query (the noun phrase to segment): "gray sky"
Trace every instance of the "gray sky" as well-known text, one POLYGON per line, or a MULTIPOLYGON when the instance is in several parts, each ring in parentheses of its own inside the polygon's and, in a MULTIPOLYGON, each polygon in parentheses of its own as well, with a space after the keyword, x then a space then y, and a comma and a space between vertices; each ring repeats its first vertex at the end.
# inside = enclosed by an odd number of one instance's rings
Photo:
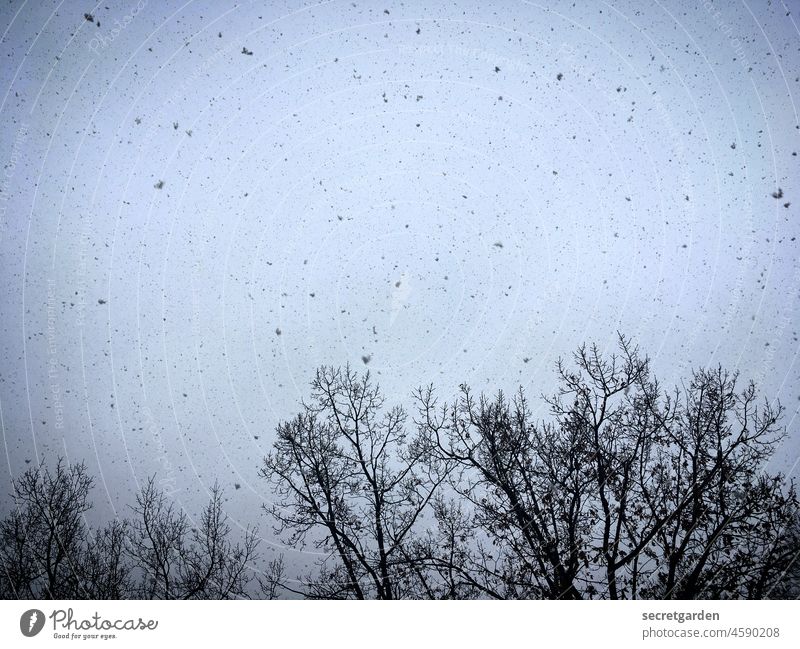
POLYGON ((294 415, 316 365, 349 363, 375 373, 391 401, 408 403, 412 388, 433 381, 446 396, 462 381, 485 391, 522 385, 534 395, 555 389, 553 362, 585 340, 612 347, 617 329, 633 337, 653 358, 655 371, 669 384, 687 375, 690 367, 720 363, 757 381, 767 395, 785 403, 790 434, 774 465, 798 475, 798 299, 800 295, 797 92, 800 61, 797 19, 784 2, 479 2, 141 3, 7 2, 2 8, 0 103, 3 168, 0 198, 0 410, 4 440, 0 491, 31 462, 61 454, 86 461, 98 480, 95 498, 100 516, 121 512, 141 480, 157 471, 179 503, 195 513, 216 477, 227 492, 229 513, 238 522, 260 522, 265 541, 274 541, 259 506, 269 496, 255 474, 279 420, 294 415))

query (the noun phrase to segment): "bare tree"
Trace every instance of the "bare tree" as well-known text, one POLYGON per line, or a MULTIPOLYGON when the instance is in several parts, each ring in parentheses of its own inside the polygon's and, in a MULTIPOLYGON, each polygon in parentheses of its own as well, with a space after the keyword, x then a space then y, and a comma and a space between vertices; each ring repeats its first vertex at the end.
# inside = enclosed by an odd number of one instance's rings
POLYGON ((13 483, 13 501, 15 509, 0 525, 2 544, 0 555, 4 584, 1 589, 15 597, 50 599, 81 598, 81 577, 87 532, 83 514, 92 507, 87 497, 93 482, 83 463, 68 465, 60 458, 52 472, 43 464, 28 470, 13 483))
POLYGON ((737 375, 719 369, 695 371, 689 387, 674 396, 675 407, 661 409, 661 440, 651 462, 650 480, 642 480, 641 501, 653 523, 639 530, 633 549, 653 558, 657 568, 651 569, 644 596, 687 598, 709 597, 716 598, 738 597, 761 598, 775 585, 788 565, 785 543, 796 515, 798 503, 793 485, 787 484, 781 474, 768 474, 762 469, 785 434, 779 425, 782 408, 766 402, 758 406, 755 387, 751 382, 737 393, 737 375))
POLYGON ((81 584, 82 598, 91 599, 127 599, 133 596, 135 586, 131 566, 126 555, 129 527, 129 523, 124 520, 115 520, 90 535, 83 555, 81 573, 81 584))
POLYGON ((146 599, 181 599, 184 593, 182 568, 189 525, 186 515, 182 510, 177 510, 156 487, 154 478, 150 478, 136 497, 136 504, 131 507, 135 517, 131 523, 129 553, 136 568, 141 571, 142 576, 139 583, 139 597, 146 599))
POLYGON ((800 512, 798 512, 791 523, 781 536, 780 540, 776 545, 776 559, 774 568, 775 572, 783 571, 770 587, 757 592, 753 592, 751 596, 775 599, 800 599, 800 512))
POLYGON ((416 571, 413 555, 415 530, 447 474, 444 466, 433 457, 424 437, 407 438, 405 430, 406 413, 399 407, 383 410, 384 400, 378 387, 372 384, 368 372, 361 378, 354 371, 321 367, 312 381, 312 398, 297 417, 279 425, 274 450, 266 457, 260 473, 275 487, 276 501, 267 509, 277 524, 276 533, 285 534, 290 545, 301 545, 308 540, 325 553, 318 566, 318 574, 309 575, 302 593, 311 598, 369 598, 388 599, 425 595, 425 585, 416 571))
POLYGON ((26 544, 28 523, 22 512, 14 511, 0 523, 0 541, 3 545, 0 549, 0 598, 5 599, 32 599, 38 596, 38 589, 34 588, 35 578, 38 572, 34 559, 26 544))
POLYGON ((419 391, 420 413, 417 423, 436 446, 443 460, 456 464, 449 486, 460 496, 461 504, 436 509, 441 531, 430 542, 430 561, 441 569, 450 563, 471 586, 490 596, 527 598, 558 597, 580 597, 575 581, 578 571, 572 538, 577 536, 581 521, 567 514, 581 505, 580 495, 559 492, 559 487, 567 487, 578 478, 574 463, 551 461, 559 450, 551 430, 532 429, 527 403, 521 393, 510 404, 501 392, 493 402, 482 396, 476 400, 467 386, 462 386, 461 396, 455 404, 438 406, 432 388, 419 391), (544 458, 539 445, 549 436, 552 443, 544 458), (453 553, 461 558, 453 563, 448 556, 453 553), (436 554, 436 548, 443 548, 448 554, 436 554), (470 514, 465 517, 463 504, 470 514))
POLYGON ((249 597, 247 586, 252 578, 251 570, 259 541, 255 528, 249 527, 245 529, 242 543, 232 543, 231 538, 231 529, 227 516, 222 509, 222 492, 216 483, 211 490, 211 498, 202 513, 199 526, 192 531, 193 542, 189 547, 185 560, 187 568, 185 571, 186 597, 202 599, 225 599, 249 597))
POLYGON ((645 598, 794 598, 800 596, 800 514, 794 485, 781 474, 768 471, 768 463, 785 435, 781 405, 758 400, 755 386, 720 368, 698 369, 677 388, 665 391, 651 375, 650 361, 622 336, 617 354, 603 354, 597 346, 580 346, 570 363, 558 361, 556 393, 543 398, 548 414, 538 421, 522 389, 512 397, 476 395, 464 384, 454 402, 440 404, 432 387, 416 391, 417 411, 410 434, 402 407, 386 408, 378 385, 348 369, 319 368, 311 384, 311 399, 295 418, 278 426, 276 442, 258 471, 273 488, 274 500, 267 509, 282 540, 299 549, 308 543, 321 552, 315 568, 300 581, 288 580, 282 555, 268 563, 261 579, 253 580, 259 538, 251 527, 236 543, 216 484, 196 525, 149 480, 137 495, 130 520, 116 520, 93 532, 85 521, 92 481, 84 465, 58 461, 52 472, 44 464, 28 470, 14 482, 13 510, 0 524, 0 595, 4 598, 77 598, 226 599, 255 595, 273 599, 287 592, 314 598, 496 598, 640 599, 645 598))
POLYGON ((260 588, 264 599, 271 600, 279 599, 281 590, 286 588, 286 578, 284 558, 282 554, 268 562, 266 570, 263 577, 259 579, 260 588))
POLYGON ((222 509, 222 492, 216 485, 212 488, 210 501, 202 513, 198 527, 192 528, 185 513, 170 503, 151 478, 137 495, 130 535, 129 554, 135 566, 141 573, 138 596, 147 599, 225 599, 248 596, 247 586, 251 578, 249 569, 256 556, 258 541, 255 529, 247 528, 242 544, 232 542, 230 525, 222 509))
MULTIPOLYGON (((559 362, 559 391, 549 401, 551 420, 534 423, 524 394, 520 391, 510 403, 501 392, 495 399, 475 398, 465 385, 456 404, 438 406, 432 388, 418 391, 418 424, 444 461, 457 463, 450 486, 472 507, 471 525, 482 535, 460 533, 463 572, 472 587, 491 597, 604 598, 637 598, 764 597, 785 572, 791 559, 789 531, 798 507, 794 487, 781 475, 768 475, 762 468, 786 432, 779 426, 781 407, 758 403, 752 383, 737 393, 737 377, 720 370, 695 370, 689 384, 667 395, 650 376, 649 362, 622 336, 619 355, 603 356, 596 346, 580 348, 574 357, 575 370, 559 362)), ((440 534, 452 529, 453 515, 440 510, 440 534)), ((428 558, 435 566, 447 566, 448 558, 441 553, 428 558)), ((461 521, 460 530, 469 530, 470 525, 461 521)))
POLYGON ((414 568, 426 585, 425 596, 435 599, 472 599, 486 597, 501 599, 530 596, 524 574, 517 574, 515 579, 511 579, 515 565, 511 557, 498 549, 496 542, 489 540, 486 534, 475 525, 474 509, 455 498, 440 495, 434 500, 433 509, 437 525, 428 529, 417 539, 412 553, 414 568), (511 590, 514 581, 520 584, 526 583, 526 593, 511 590))

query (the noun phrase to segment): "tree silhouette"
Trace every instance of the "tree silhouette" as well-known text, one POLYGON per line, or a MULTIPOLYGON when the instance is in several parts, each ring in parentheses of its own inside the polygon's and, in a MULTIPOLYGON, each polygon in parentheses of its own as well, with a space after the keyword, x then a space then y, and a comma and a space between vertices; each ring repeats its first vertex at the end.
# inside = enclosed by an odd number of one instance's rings
POLYGON ((222 494, 218 486, 212 487, 210 501, 201 514, 199 525, 192 529, 185 513, 176 509, 156 487, 154 479, 149 479, 136 498, 136 503, 132 508, 135 515, 130 527, 128 552, 134 566, 143 574, 137 589, 137 596, 147 599, 226 599, 248 596, 247 587, 250 580, 249 565, 255 557, 258 539, 254 529, 246 530, 243 544, 233 544, 230 538, 231 529, 222 510, 222 494))
POLYGON ((82 598, 95 599, 123 599, 131 597, 135 586, 132 568, 125 555, 128 540, 129 522, 124 520, 120 521, 114 520, 89 537, 81 564, 82 580, 82 598))
MULTIPOLYGON (((470 584, 492 597, 603 598, 691 598, 768 597, 795 560, 797 499, 794 487, 781 474, 769 475, 762 468, 786 432, 778 425, 782 409, 765 401, 759 407, 752 382, 737 392, 737 375, 720 370, 695 370, 688 385, 666 394, 650 376, 649 360, 621 336, 620 353, 605 358, 596 347, 581 347, 574 356, 575 368, 558 363, 559 389, 548 401, 551 419, 535 423, 522 390, 509 402, 501 392, 495 399, 475 398, 465 385, 456 404, 438 407, 432 388, 418 391, 419 424, 443 460, 459 467, 451 486, 472 508, 472 516, 457 518, 445 507, 436 512, 445 536, 461 538, 462 570, 470 575, 470 584), (454 520, 458 523, 459 534, 451 533, 454 520)), ((431 553, 432 566, 448 565, 447 556, 431 553)))
POLYGON ((249 596, 250 571, 256 558, 257 536, 254 529, 247 529, 242 543, 232 543, 230 526, 222 509, 222 492, 217 486, 212 488, 210 501, 201 514, 198 527, 192 528, 185 513, 176 509, 155 486, 151 478, 136 496, 132 519, 113 521, 96 531, 90 531, 83 516, 91 507, 88 497, 93 481, 83 464, 68 465, 60 458, 52 474, 44 464, 27 471, 14 483, 13 499, 16 509, 0 523, 0 594, 4 598, 57 599, 224 599, 249 596))
POLYGON ((539 420, 521 388, 513 397, 476 395, 464 384, 452 402, 440 401, 432 385, 414 392, 415 413, 411 421, 401 406, 388 407, 369 374, 321 366, 311 382, 311 397, 295 417, 278 425, 274 447, 257 470, 271 489, 268 513, 281 540, 296 550, 311 544, 321 558, 301 580, 289 580, 283 556, 274 557, 260 570, 256 529, 248 527, 237 542, 224 512, 222 492, 215 484, 196 524, 149 479, 137 495, 129 516, 92 531, 85 521, 92 481, 84 465, 58 461, 51 472, 44 463, 25 472, 13 484, 13 510, 0 524, 0 595, 4 598, 74 598, 223 599, 255 596, 274 599, 290 592, 310 598, 681 599, 797 598, 800 594, 800 516, 794 483, 767 466, 785 435, 780 404, 758 400, 756 386, 721 368, 699 368, 677 387, 664 390, 651 373, 650 360, 621 335, 617 353, 604 355, 597 346, 580 346, 570 362, 558 361, 556 391, 543 398, 547 413, 539 420))
POLYGON ((347 366, 344 370, 321 367, 312 381, 312 398, 297 417, 279 425, 273 452, 268 455, 260 472, 274 487, 277 498, 267 510, 277 523, 277 534, 288 533, 288 543, 300 546, 310 537, 315 547, 325 553, 317 575, 309 576, 302 594, 315 598, 368 598, 389 599, 424 595, 425 584, 416 571, 417 563, 412 553, 415 529, 446 473, 442 464, 436 461, 422 436, 408 437, 405 430, 406 414, 399 406, 384 411, 384 400, 378 387, 372 384, 368 372, 361 378, 347 366))
POLYGON ((88 532, 82 515, 92 507, 87 498, 93 481, 88 475, 84 464, 67 465, 60 459, 52 472, 43 464, 27 471, 13 483, 13 502, 16 510, 0 524, 2 540, 1 556, 5 575, 2 588, 4 596, 23 598, 59 599, 78 598, 85 596, 81 589, 83 560, 88 532))

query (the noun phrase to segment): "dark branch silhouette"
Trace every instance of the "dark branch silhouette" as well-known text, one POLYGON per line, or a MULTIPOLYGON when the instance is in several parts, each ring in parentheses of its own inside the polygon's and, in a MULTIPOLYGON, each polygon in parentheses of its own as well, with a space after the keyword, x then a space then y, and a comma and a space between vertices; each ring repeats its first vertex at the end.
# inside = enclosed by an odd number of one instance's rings
POLYGON ((319 559, 303 578, 290 578, 283 555, 261 564, 255 527, 234 540, 218 486, 195 524, 149 480, 135 498, 130 517, 92 531, 85 521, 92 481, 83 464, 56 463, 51 472, 44 464, 26 471, 13 483, 13 510, 0 524, 0 595, 5 598, 84 598, 217 599, 297 595, 317 599, 513 599, 738 599, 796 598, 800 595, 800 519, 794 483, 765 467, 786 435, 780 405, 758 400, 756 386, 721 368, 697 369, 678 388, 663 389, 652 375, 649 359, 621 335, 617 353, 604 355, 597 346, 580 346, 570 362, 558 361, 555 393, 543 397, 548 413, 539 420, 521 388, 513 397, 476 395, 464 384, 451 402, 440 401, 432 385, 415 391, 415 413, 411 421, 401 406, 390 407, 369 374, 322 366, 311 381, 311 398, 294 418, 279 424, 273 448, 258 470, 270 489, 267 511, 278 537, 291 549, 313 548, 319 559))
POLYGON ((148 599, 226 599, 248 596, 247 586, 252 576, 249 572, 250 564, 254 559, 258 540, 254 529, 247 529, 243 544, 233 544, 230 539, 230 527, 222 510, 221 490, 215 485, 211 491, 211 499, 201 515, 198 527, 191 528, 185 513, 176 509, 156 487, 151 478, 137 496, 133 510, 135 514, 129 536, 129 555, 133 564, 141 573, 142 577, 137 588, 138 596, 148 599))
MULTIPOLYGON (((781 407, 757 404, 754 384, 737 389, 738 376, 721 370, 695 370, 688 385, 666 394, 650 376, 649 362, 622 336, 619 353, 605 358, 596 346, 580 348, 574 357, 574 368, 558 363, 559 389, 548 399, 550 418, 535 423, 522 390, 509 402, 501 392, 495 399, 475 398, 465 385, 456 404, 438 406, 432 388, 418 391, 419 423, 443 460, 459 467, 451 486, 471 508, 472 517, 460 519, 462 546, 471 585, 494 597, 600 598, 769 598, 796 558, 797 498, 794 487, 781 474, 769 475, 761 469, 785 434, 779 425, 781 407), (479 530, 493 549, 488 551, 472 529, 479 530)), ((439 510, 440 528, 450 537, 453 515, 439 510)), ((447 566, 448 557, 431 552, 434 566, 447 566)), ((433 539, 430 548, 442 547, 433 539)))
POLYGON ((325 553, 317 575, 308 577, 303 595, 315 598, 367 598, 390 599, 421 595, 413 552, 415 531, 446 473, 444 465, 436 460, 422 436, 408 437, 405 429, 406 413, 399 407, 383 410, 384 400, 378 388, 371 383, 368 372, 361 378, 348 367, 343 370, 320 367, 312 383, 312 399, 295 419, 280 425, 273 451, 265 460, 260 473, 274 486, 277 497, 268 511, 277 523, 276 534, 288 533, 288 543, 298 546, 311 538, 315 547, 325 553))
POLYGON ((93 481, 87 474, 84 463, 68 466, 60 459, 52 473, 43 465, 25 472, 14 484, 13 500, 16 508, 0 525, 0 594, 3 598, 82 599, 225 599, 250 596, 248 590, 258 539, 254 529, 247 529, 241 544, 230 541, 231 530, 222 508, 222 493, 216 485, 196 528, 192 528, 185 513, 177 510, 156 487, 151 478, 137 495, 131 519, 114 521, 94 532, 88 529, 83 516, 91 507, 88 497, 93 481))

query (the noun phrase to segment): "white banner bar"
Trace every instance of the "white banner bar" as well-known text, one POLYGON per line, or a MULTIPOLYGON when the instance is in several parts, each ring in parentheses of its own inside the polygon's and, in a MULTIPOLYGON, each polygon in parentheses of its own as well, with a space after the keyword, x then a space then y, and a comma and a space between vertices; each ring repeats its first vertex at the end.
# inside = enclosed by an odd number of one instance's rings
POLYGON ((656 646, 800 647, 800 601, 618 602, 494 602, 486 601, 438 602, 328 602, 294 601, 173 602, 153 601, 76 602, 0 601, 0 637, 3 647, 67 646, 108 643, 116 647, 223 647, 253 646, 351 648, 364 644, 393 647, 422 646, 500 648, 506 647, 587 646, 643 647, 656 646))

